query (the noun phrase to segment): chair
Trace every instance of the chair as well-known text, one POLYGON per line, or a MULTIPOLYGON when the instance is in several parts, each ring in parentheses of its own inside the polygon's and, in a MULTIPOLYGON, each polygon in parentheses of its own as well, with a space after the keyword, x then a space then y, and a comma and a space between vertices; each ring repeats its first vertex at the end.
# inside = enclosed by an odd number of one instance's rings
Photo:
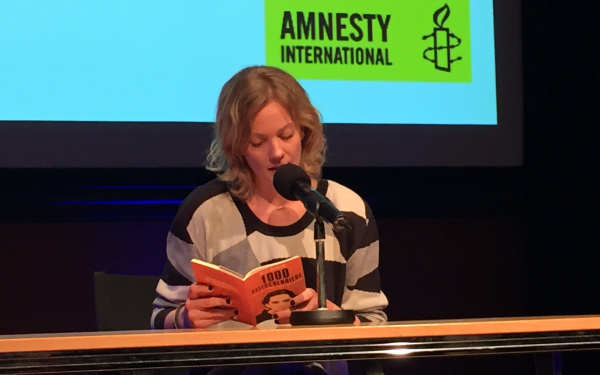
POLYGON ((150 330, 150 319, 152 311, 152 303, 156 295, 155 289, 159 280, 159 276, 120 275, 101 272, 95 272, 94 277, 96 322, 98 331, 144 330, 150 330))
MULTIPOLYGON (((94 272, 94 281, 95 306, 97 329, 101 331, 149 330, 152 311, 152 304, 156 295, 155 289, 159 280, 158 276, 123 275, 117 274, 110 274, 103 272, 94 272)), ((189 373, 184 369, 162 370, 137 370, 112 372, 108 374, 133 375, 184 375, 189 373)))

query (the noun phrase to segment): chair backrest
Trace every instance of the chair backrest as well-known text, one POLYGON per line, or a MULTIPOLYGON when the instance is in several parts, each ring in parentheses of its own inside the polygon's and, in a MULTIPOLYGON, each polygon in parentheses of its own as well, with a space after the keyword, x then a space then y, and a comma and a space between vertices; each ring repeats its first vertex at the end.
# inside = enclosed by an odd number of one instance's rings
POLYGON ((158 276, 123 275, 94 272, 94 283, 95 305, 97 328, 100 331, 145 330, 150 330, 150 319, 152 311, 152 303, 156 295, 155 291, 159 278, 158 276))

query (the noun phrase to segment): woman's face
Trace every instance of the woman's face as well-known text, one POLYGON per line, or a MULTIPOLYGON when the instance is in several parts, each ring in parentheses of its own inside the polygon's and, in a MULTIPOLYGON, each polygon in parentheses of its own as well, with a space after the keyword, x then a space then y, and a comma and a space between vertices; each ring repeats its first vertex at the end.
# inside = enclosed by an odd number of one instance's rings
POLYGON ((243 156, 254 173, 257 189, 272 189, 275 170, 281 165, 289 163, 299 165, 301 157, 301 135, 298 128, 287 111, 277 101, 272 101, 259 111, 251 125, 251 132, 249 138, 249 144, 243 156))

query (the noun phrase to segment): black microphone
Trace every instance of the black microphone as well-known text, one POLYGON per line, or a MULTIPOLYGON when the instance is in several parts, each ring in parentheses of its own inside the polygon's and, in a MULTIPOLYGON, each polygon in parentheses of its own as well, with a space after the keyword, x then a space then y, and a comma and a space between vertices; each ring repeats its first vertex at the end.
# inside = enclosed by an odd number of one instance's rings
POLYGON ((332 202, 325 197, 316 190, 312 188, 310 178, 306 172, 299 166, 292 164, 286 164, 279 167, 275 172, 273 180, 274 187, 280 195, 289 200, 301 200, 304 204, 309 212, 316 216, 317 215, 325 221, 331 223, 336 231, 345 228, 351 228, 343 214, 334 206, 332 202))

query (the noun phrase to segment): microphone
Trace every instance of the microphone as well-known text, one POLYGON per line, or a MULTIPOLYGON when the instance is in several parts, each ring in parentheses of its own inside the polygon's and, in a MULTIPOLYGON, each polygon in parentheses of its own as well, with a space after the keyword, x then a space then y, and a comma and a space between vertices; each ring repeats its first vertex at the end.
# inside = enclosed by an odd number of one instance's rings
POLYGON ((333 203, 316 190, 312 188, 310 178, 306 172, 299 166, 292 164, 286 164, 279 167, 275 172, 273 180, 273 184, 276 190, 280 195, 289 200, 299 200, 303 202, 309 212, 327 222, 331 223, 335 231, 345 228, 351 228, 343 214, 335 207, 333 203))

